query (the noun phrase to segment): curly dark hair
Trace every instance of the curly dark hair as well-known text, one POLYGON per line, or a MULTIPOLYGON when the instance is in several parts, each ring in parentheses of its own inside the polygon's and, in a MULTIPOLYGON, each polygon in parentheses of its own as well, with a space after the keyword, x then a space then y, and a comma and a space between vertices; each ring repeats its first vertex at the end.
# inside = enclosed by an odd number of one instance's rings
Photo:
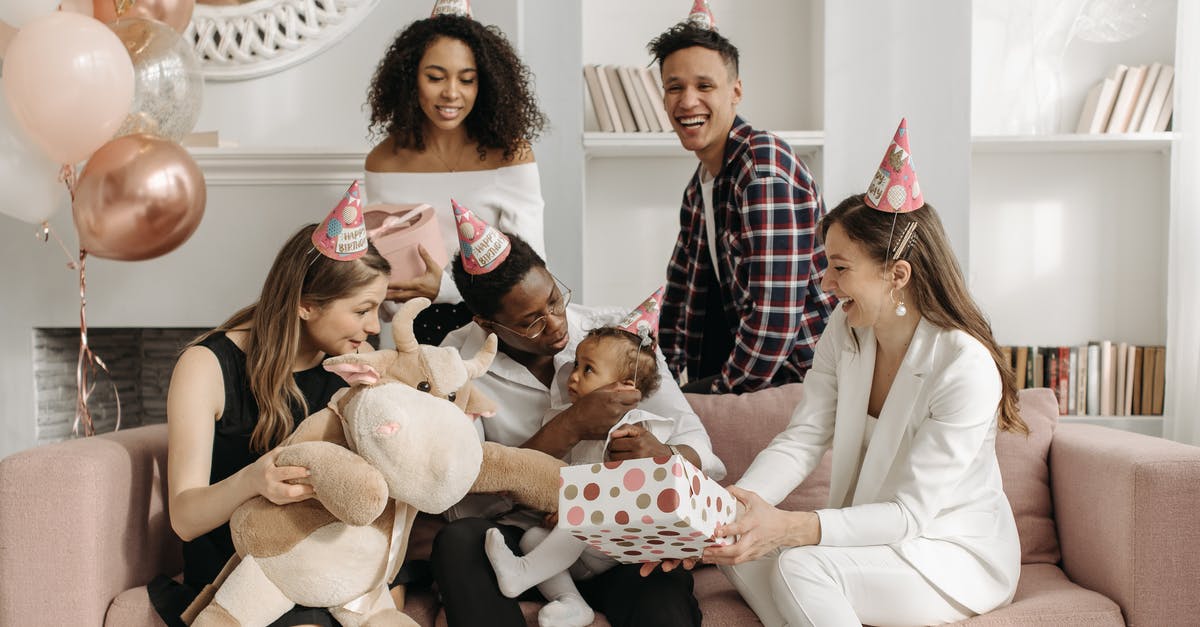
POLYGON ((504 160, 512 160, 523 146, 534 141, 546 126, 547 120, 538 105, 533 86, 534 77, 501 31, 496 26, 485 26, 470 17, 440 15, 413 22, 400 32, 380 62, 373 76, 368 95, 372 134, 393 136, 397 146, 424 151, 425 147, 423 132, 425 118, 417 97, 417 82, 419 63, 429 46, 441 36, 461 40, 472 50, 478 69, 479 90, 474 108, 464 122, 469 136, 479 143, 480 160, 486 158, 486 149, 503 149, 504 160))
POLYGON ((697 46, 715 51, 719 54, 734 78, 739 74, 739 53, 737 48, 726 38, 715 31, 699 27, 687 20, 673 26, 656 37, 647 44, 647 48, 661 68, 666 58, 678 50, 697 46))
POLYGON ((661 375, 658 370, 655 351, 657 344, 654 342, 642 347, 640 337, 624 329, 614 326, 601 326, 588 332, 584 340, 607 340, 621 342, 625 348, 625 357, 618 373, 619 380, 634 380, 637 388, 645 400, 661 386, 661 375))
POLYGON ((465 303, 472 313, 487 319, 492 319, 501 308, 500 301, 535 268, 545 268, 545 262, 523 238, 511 233, 504 233, 510 241, 510 249, 507 258, 491 271, 484 274, 475 275, 467 273, 463 264, 461 253, 455 254, 452 263, 452 274, 455 284, 462 296, 465 303))

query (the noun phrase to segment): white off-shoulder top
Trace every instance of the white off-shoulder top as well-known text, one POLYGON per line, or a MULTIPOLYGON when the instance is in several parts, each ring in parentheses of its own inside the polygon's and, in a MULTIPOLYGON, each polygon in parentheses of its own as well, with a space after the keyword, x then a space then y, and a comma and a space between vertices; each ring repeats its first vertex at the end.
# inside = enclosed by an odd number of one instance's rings
MULTIPOLYGON (((453 259, 459 249, 451 202, 451 198, 483 220, 503 231, 520 235, 540 256, 545 257, 543 216, 545 203, 540 190, 540 179, 537 164, 532 162, 487 170, 452 172, 365 172, 365 203, 428 203, 435 208, 442 237, 449 257, 453 259)), ((441 287, 435 303, 459 303, 462 299, 453 282, 452 275, 448 267, 443 274, 441 287)))

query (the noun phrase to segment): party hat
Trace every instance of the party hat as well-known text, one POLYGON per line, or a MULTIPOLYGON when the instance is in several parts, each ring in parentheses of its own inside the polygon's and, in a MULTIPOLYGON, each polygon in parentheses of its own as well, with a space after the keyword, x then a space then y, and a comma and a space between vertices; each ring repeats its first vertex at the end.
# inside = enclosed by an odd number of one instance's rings
POLYGON ((912 163, 906 119, 902 119, 876 173, 868 188, 865 201, 868 206, 886 212, 905 213, 918 209, 924 205, 923 195, 912 163))
POLYGON ((342 199, 312 234, 312 241, 317 250, 329 258, 336 260, 351 260, 360 258, 368 248, 367 232, 361 204, 362 203, 359 182, 354 180, 342 199))
POLYGON ((707 0, 694 0, 693 6, 687 20, 690 24, 706 30, 717 30, 714 17, 712 13, 707 0))
POLYGON ((511 248, 509 239, 501 232, 477 217, 470 211, 451 199, 459 239, 462 260, 465 271, 470 274, 485 274, 492 271, 507 258, 511 248))
POLYGON ((622 319, 617 327, 641 337, 643 345, 647 345, 657 336, 659 317, 665 288, 661 285, 655 292, 622 319))
POLYGON ((431 14, 431 18, 441 15, 445 15, 467 17, 471 17, 471 12, 469 0, 437 0, 431 14))

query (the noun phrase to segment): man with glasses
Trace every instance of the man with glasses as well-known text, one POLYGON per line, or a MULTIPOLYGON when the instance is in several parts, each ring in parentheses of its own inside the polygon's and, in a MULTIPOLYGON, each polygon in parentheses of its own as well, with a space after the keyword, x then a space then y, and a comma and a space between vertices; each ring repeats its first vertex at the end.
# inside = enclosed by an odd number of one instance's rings
MULTIPOLYGON (((560 458, 581 440, 605 440, 611 427, 627 412, 636 407, 677 420, 679 426, 668 442, 660 442, 644 430, 633 437, 629 453, 613 454, 613 459, 671 455, 669 445, 700 461, 705 473, 720 479, 725 467, 713 453, 707 433, 667 371, 665 361, 659 356, 659 371, 664 375, 662 388, 644 400, 637 391, 612 384, 591 392, 549 420, 544 420, 550 407, 565 404, 567 382, 575 357, 575 348, 590 328, 618 322, 626 312, 616 308, 602 310, 571 304, 571 290, 546 269, 544 261, 520 237, 508 235, 511 244, 505 259, 487 273, 469 273, 459 256, 453 262, 455 283, 473 314, 473 323, 448 335, 442 345, 456 347, 466 357, 479 351, 490 332, 499 338, 499 351, 487 375, 474 380, 474 386, 497 403, 496 415, 479 420, 485 439, 509 446, 531 447, 560 458)), ((449 625, 526 625, 516 601, 502 596, 483 548, 486 529, 499 527, 514 552, 520 553, 518 542, 524 530, 542 523, 544 513, 515 508, 503 497, 473 494, 447 513, 453 522, 441 531, 433 544, 433 568, 449 625)), ((620 565, 578 585, 588 603, 605 614, 611 624, 700 625, 700 612, 692 591, 692 574, 684 569, 657 570, 646 578, 640 577, 638 565, 620 565)))

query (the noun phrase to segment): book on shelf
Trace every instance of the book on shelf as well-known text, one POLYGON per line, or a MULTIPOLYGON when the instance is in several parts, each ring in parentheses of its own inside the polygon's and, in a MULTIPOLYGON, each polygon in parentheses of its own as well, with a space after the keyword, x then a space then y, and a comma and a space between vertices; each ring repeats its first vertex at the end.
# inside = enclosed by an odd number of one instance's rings
POLYGON ((1066 415, 1075 415, 1077 412, 1077 385, 1078 351, 1078 347, 1065 347, 1061 350, 1069 351, 1067 360, 1068 368, 1067 384, 1065 393, 1067 400, 1066 415))
POLYGON ((1123 416, 1124 412, 1124 377, 1124 359, 1129 351, 1129 345, 1124 342, 1117 342, 1116 347, 1116 361, 1114 364, 1114 376, 1112 376, 1112 395, 1114 395, 1116 400, 1112 403, 1112 416, 1123 416))
POLYGON ((1142 122, 1158 77, 1162 70, 1163 64, 1156 62, 1149 65, 1142 85, 1139 91, 1130 120, 1127 127, 1127 132, 1138 132, 1142 122))
POLYGON ((1104 133, 1111 117, 1122 82, 1128 67, 1120 63, 1111 74, 1100 81, 1088 94, 1077 128, 1077 133, 1093 134, 1104 133))
POLYGON ((1116 396, 1114 387, 1115 377, 1114 367, 1115 355, 1115 349, 1109 340, 1101 340, 1100 347, 1100 414, 1107 416, 1113 415, 1116 396))
POLYGON ((1026 371, 1029 351, 1027 346, 1017 346, 1015 349, 1015 366, 1014 375, 1015 385, 1017 389, 1023 389, 1027 387, 1026 382, 1026 371))
POLYGON ((1030 354, 1033 364, 1028 373, 1029 375, 1027 383, 1027 387, 1033 388, 1040 387, 1046 387, 1044 367, 1045 367, 1044 353, 1040 351, 1039 347, 1030 346, 1030 354))
POLYGON ((1068 414, 1070 405, 1069 401, 1070 389, 1070 369, 1069 348, 1065 347, 1058 347, 1056 354, 1057 365, 1056 372, 1057 376, 1056 385, 1056 393, 1058 397, 1060 415, 1064 415, 1068 414))
POLYGON ((601 87, 596 65, 584 65, 583 70, 586 87, 596 116, 599 129, 604 132, 614 132, 615 128, 606 103, 604 92, 601 87))
POLYGON ((1151 415, 1163 415, 1165 379, 1165 347, 1157 346, 1154 349, 1154 368, 1153 391, 1153 399, 1151 411, 1151 415))
POLYGON ((602 66, 593 66, 596 70, 598 79, 607 111, 615 132, 621 133, 627 131, 622 121, 616 102, 616 96, 609 82, 609 75, 602 66))
POLYGON ((1088 345, 1088 365, 1089 367, 1087 377, 1087 410, 1086 414, 1094 416, 1100 414, 1101 401, 1100 378, 1101 354, 1099 342, 1090 342, 1088 345))
POLYGON ((1144 114, 1137 131, 1145 133, 1154 132, 1161 114, 1166 104, 1170 100, 1173 84, 1174 70, 1173 66, 1164 64, 1155 80, 1144 114))
POLYGON ((1155 352, 1154 347, 1143 347, 1143 368, 1141 372, 1142 380, 1142 393, 1140 409, 1140 414, 1145 415, 1152 415, 1153 411, 1153 398, 1155 367, 1155 352))
POLYGON ((640 129, 638 129, 628 97, 623 88, 618 67, 609 65, 602 67, 607 76, 610 89, 617 108, 618 114, 625 132, 636 132, 640 129))
POLYGON ((1121 87, 1114 102, 1113 110, 1105 130, 1106 133, 1124 133, 1128 131, 1130 123, 1139 94, 1144 82, 1148 69, 1147 65, 1136 65, 1128 67, 1124 73, 1124 77, 1121 82, 1121 87))
POLYGON ((1137 415, 1141 413, 1143 378, 1143 368, 1145 348, 1141 346, 1135 346, 1132 351, 1133 359, 1132 382, 1130 383, 1131 393, 1129 402, 1130 414, 1137 415))
POLYGON ((1121 409, 1120 415, 1128 416, 1133 415, 1133 401, 1134 381, 1136 378, 1134 369, 1135 363, 1136 346, 1130 345, 1126 347, 1125 364, 1125 378, 1121 385, 1124 390, 1124 402, 1121 409))
POLYGON ((655 79, 657 73, 646 67, 636 68, 650 98, 652 108, 655 115, 658 119, 661 127, 664 132, 671 132, 673 129, 670 119, 665 109, 664 100, 664 94, 661 86, 655 79))
POLYGON ((1153 132, 1164 132, 1168 129, 1173 112, 1173 93, 1174 85, 1168 88, 1163 107, 1154 126, 1153 132))
POLYGON ((1088 389, 1088 347, 1086 344, 1076 347, 1078 354, 1078 361, 1076 399, 1076 415, 1087 415, 1088 389))
POLYGON ((627 66, 616 66, 617 74, 634 118, 636 127, 638 132, 649 132, 653 130, 645 114, 645 108, 643 104, 644 97, 639 93, 640 85, 640 80, 635 84, 627 66))

